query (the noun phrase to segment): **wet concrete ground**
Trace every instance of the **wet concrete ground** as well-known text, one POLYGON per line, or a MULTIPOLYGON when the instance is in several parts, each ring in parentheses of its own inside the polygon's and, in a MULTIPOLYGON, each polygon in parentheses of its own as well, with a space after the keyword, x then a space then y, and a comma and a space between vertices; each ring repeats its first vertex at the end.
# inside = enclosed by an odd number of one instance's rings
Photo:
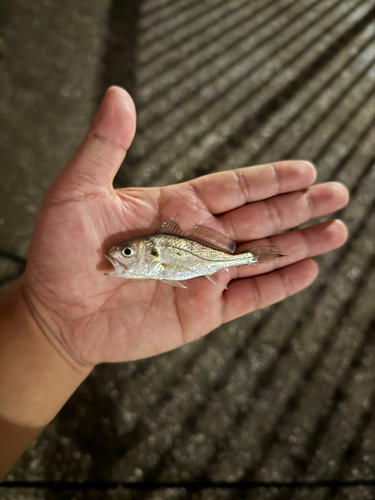
MULTIPOLYGON (((198 0, 117 0, 45 1, 0 0, 0 249, 26 256, 34 220, 44 192, 83 136, 107 86, 118 83, 131 92, 138 109, 138 135, 116 180, 116 186, 149 186, 180 181, 210 172, 290 158, 305 158, 317 164, 319 182, 332 179, 346 183, 353 201, 339 214, 350 228, 348 245, 319 259, 320 276, 310 289, 275 306, 243 318, 186 347, 149 360, 98 367, 15 466, 0 491, 1 499, 118 499, 281 500, 375 499, 375 360, 374 171, 375 63, 374 23, 371 0, 198 0)), ((0 258, 1 287, 5 290, 18 274, 18 265, 0 258)))

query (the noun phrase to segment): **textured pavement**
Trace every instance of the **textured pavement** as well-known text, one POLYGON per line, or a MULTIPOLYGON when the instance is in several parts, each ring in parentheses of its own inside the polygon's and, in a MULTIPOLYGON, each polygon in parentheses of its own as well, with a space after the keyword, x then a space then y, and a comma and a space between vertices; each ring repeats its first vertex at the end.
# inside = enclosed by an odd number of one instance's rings
MULTIPOLYGON (((315 162, 319 181, 334 179, 345 183, 351 193, 351 204, 338 215, 347 223, 351 235, 346 246, 318 259, 320 276, 309 289, 279 304, 240 319, 183 348, 149 360, 97 367, 59 414, 13 468, 0 492, 0 500, 43 499, 299 500, 371 500, 375 498, 375 267, 374 257, 375 141, 375 35, 373 0, 79 0, 0 1, 0 249, 26 256, 35 217, 45 190, 82 138, 107 86, 119 84, 131 92, 138 110, 137 136, 116 179, 116 186, 150 186, 182 181, 205 173, 291 158, 302 158, 315 162)), ((4 291, 19 272, 18 265, 0 258, 0 285, 4 291)))

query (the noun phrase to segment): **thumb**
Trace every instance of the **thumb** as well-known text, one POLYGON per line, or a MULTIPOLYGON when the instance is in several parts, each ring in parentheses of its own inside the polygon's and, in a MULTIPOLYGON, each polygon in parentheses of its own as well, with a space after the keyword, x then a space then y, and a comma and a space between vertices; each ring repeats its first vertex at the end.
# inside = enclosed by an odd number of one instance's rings
POLYGON ((136 118, 136 113, 133 101, 129 94, 123 89, 113 86, 108 89, 97 113, 86 136, 74 155, 62 171, 56 180, 54 188, 59 191, 63 190, 65 197, 74 198, 78 195, 82 195, 98 193, 112 189, 113 180, 125 157, 127 151, 130 146, 135 134, 136 118))

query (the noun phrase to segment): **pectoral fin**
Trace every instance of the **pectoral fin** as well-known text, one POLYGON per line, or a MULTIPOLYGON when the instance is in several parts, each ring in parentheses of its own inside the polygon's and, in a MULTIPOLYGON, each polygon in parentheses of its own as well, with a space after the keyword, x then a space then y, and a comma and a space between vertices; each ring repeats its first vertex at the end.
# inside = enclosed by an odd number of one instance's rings
POLYGON ((162 279, 164 280, 159 280, 165 283, 175 287, 187 289, 187 287, 182 283, 178 281, 172 280, 166 280, 162 279))

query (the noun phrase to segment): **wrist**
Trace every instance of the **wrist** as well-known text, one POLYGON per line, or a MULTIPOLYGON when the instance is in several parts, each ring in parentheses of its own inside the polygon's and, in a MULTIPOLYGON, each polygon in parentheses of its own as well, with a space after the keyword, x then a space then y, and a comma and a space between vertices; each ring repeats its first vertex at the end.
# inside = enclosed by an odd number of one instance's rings
POLYGON ((35 314, 28 305, 23 292, 22 278, 0 300, 0 417, 5 420, 17 425, 33 428, 41 428, 48 424, 58 412, 69 397, 88 375, 92 368, 84 366, 58 349, 53 340, 43 329, 35 314))

